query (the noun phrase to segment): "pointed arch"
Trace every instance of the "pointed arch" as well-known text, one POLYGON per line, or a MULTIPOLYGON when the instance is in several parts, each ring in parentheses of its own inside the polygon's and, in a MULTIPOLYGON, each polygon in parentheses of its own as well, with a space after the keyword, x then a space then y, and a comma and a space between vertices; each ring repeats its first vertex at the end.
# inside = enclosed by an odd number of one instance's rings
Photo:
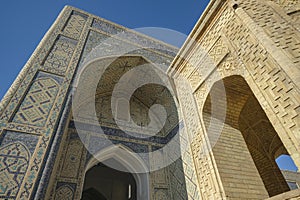
POLYGON ((112 159, 116 161, 121 164, 123 168, 115 168, 115 169, 128 172, 132 174, 136 182, 137 186, 137 195, 138 199, 149 199, 149 176, 147 172, 149 170, 147 166, 141 158, 133 152, 127 147, 121 144, 116 145, 112 145, 108 147, 103 149, 94 155, 87 163, 85 170, 85 174, 93 167, 100 163, 105 163, 106 160, 112 159))

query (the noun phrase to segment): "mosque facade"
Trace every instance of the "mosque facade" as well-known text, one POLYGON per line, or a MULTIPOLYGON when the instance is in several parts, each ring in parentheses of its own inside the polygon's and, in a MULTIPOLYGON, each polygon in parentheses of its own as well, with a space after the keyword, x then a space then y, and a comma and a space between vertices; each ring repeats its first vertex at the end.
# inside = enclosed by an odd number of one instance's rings
POLYGON ((296 0, 212 0, 180 49, 70 6, 65 7, 42 40, 2 100, 0 106, 0 199, 36 199, 131 200, 240 199, 300 199, 299 173, 280 170, 276 163, 278 157, 288 155, 299 169, 300 161, 300 2, 296 0))

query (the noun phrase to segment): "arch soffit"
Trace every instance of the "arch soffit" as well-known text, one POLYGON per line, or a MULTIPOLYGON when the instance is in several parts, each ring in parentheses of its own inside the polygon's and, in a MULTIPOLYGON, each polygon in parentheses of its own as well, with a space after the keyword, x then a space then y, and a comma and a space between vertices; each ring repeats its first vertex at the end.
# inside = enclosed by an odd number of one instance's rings
MULTIPOLYGON (((78 74, 77 77, 79 76, 87 70, 89 69, 92 64, 101 61, 99 62, 104 62, 108 60, 112 60, 112 62, 118 59, 123 58, 129 57, 134 58, 140 58, 144 60, 146 64, 147 63, 150 64, 154 66, 156 70, 158 70, 162 73, 166 74, 167 75, 165 71, 164 71, 148 59, 144 56, 139 54, 128 54, 124 55, 114 55, 99 57, 93 59, 85 63, 84 64, 79 70, 77 73, 78 74)), ((76 88, 78 85, 78 79, 76 78, 74 83, 73 86, 74 87, 76 88)))
POLYGON ((132 173, 136 173, 147 172, 148 168, 142 159, 131 150, 127 147, 121 144, 116 144, 118 145, 112 145, 103 149, 94 155, 94 157, 89 160, 87 164, 85 169, 86 172, 94 166, 101 162, 103 162, 109 159, 114 159, 124 166, 128 171, 132 173))
MULTIPOLYGON (((173 80, 167 75, 167 73, 160 68, 154 64, 148 59, 143 56, 144 55, 134 54, 127 54, 129 55, 115 56, 109 56, 96 58, 88 62, 81 68, 80 69, 76 76, 75 80, 73 84, 73 88, 78 88, 78 86, 80 79, 81 74, 83 74, 88 70, 90 69, 93 64, 93 63, 100 62, 104 62, 108 60, 111 60, 111 63, 115 61, 116 59, 125 58, 138 58, 143 59, 145 63, 150 64, 155 67, 154 68, 154 69, 159 71, 160 74, 164 74, 168 77, 170 82, 172 83, 171 86, 173 90, 176 94, 176 88, 174 88, 173 80)), ((91 100, 92 99, 96 97, 92 95, 94 94, 90 94, 86 96, 85 96, 83 100, 80 101, 80 104, 84 104, 91 100)), ((175 95, 174 101, 177 107, 179 106, 178 99, 175 95)), ((97 96, 101 95, 105 95, 105 93, 102 94, 96 93, 97 96)), ((93 80, 89 80, 90 83, 89 84, 93 83, 93 80)), ((97 81, 97 85, 99 80, 95 80, 96 83, 97 81)), ((133 69, 135 67, 134 65, 133 69)))

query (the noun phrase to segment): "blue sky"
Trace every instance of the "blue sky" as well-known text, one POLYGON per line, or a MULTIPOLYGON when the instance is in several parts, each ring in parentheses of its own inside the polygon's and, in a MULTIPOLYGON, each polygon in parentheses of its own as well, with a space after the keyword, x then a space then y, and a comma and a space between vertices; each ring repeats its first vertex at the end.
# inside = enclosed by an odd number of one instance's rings
MULTIPOLYGON (((1 60, 0 83, 0 99, 2 98, 44 35, 56 18, 59 13, 65 5, 70 5, 130 28, 153 27, 159 27, 174 30, 182 33, 188 35, 210 0, 114 0, 53 0, 49 1, 41 0, 29 0, 21 1, 11 0, 9 1, 1 1, 0 24, 1 28, 0 35, 0 56, 1 60)), ((296 169, 288 157, 282 156, 278 162, 281 168, 294 170, 296 169)))
POLYGON ((209 0, 180 0, 176 1, 168 0, 53 0, 49 1, 41 0, 29 0, 21 1, 12 0, 8 1, 1 1, 0 24, 1 28, 0 35, 0 55, 1 61, 0 84, 0 97, 1 99, 40 41, 59 13, 65 5, 71 5, 96 15, 130 28, 151 27, 160 27, 175 30, 185 34, 189 33, 205 8, 209 0))

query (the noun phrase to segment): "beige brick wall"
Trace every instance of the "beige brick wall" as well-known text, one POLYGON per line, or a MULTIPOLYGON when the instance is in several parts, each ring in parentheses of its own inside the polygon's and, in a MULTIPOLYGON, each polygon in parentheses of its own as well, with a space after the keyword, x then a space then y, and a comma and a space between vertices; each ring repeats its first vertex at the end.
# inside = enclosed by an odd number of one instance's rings
MULTIPOLYGON (((245 142, 241 132, 227 124, 226 123, 222 129, 222 132, 216 144, 213 148, 214 157, 216 161, 221 178, 224 187, 226 198, 231 199, 241 199, 246 197, 249 199, 263 199, 268 197, 268 194, 266 190, 263 182, 256 168, 250 153, 245 142)), ((204 114, 204 119, 207 127, 210 122, 210 114, 204 114)))
MULTIPOLYGON (((177 80, 180 101, 182 108, 187 132, 192 136, 192 152, 201 192, 205 200, 212 197, 226 199, 226 191, 230 190, 223 177, 226 172, 222 172, 225 168, 219 164, 220 152, 225 153, 226 148, 220 146, 219 153, 216 149, 208 153, 202 149, 210 149, 210 144, 206 144, 209 136, 205 130, 202 118, 202 111, 209 112, 209 107, 204 106, 213 85, 217 80, 236 75, 243 77, 257 101, 266 118, 257 124, 240 127, 240 115, 249 96, 241 90, 231 96, 234 100, 226 99, 227 106, 235 108, 227 110, 227 116, 225 121, 233 130, 242 132, 240 138, 246 138, 246 143, 252 157, 265 186, 271 196, 288 190, 282 176, 275 162, 275 158, 282 154, 289 154, 299 168, 300 166, 300 105, 300 94, 299 83, 300 79, 299 60, 299 29, 296 25, 297 12, 291 8, 299 6, 299 1, 260 1, 256 0, 242 1, 226 1, 216 0, 211 2, 207 10, 202 16, 183 47, 180 54, 175 59, 168 73, 177 80), (260 134, 264 136, 252 140, 256 142, 252 143, 247 142, 249 135, 256 137, 260 134), (193 95, 189 95, 185 92, 179 90, 187 90, 188 86, 181 86, 187 82, 193 95), (248 133, 250 129, 255 129, 252 134, 248 133), (259 160, 268 157, 265 161, 259 160)), ((232 138, 221 140, 225 130, 215 148, 223 142, 233 142, 232 138)), ((232 192, 237 196, 242 191, 238 189, 232 192)), ((239 83, 227 86, 239 88, 239 83)), ((248 198, 245 193, 238 198, 248 198)), ((258 114, 252 113, 255 120, 258 114)), ((219 107, 221 112, 223 107, 219 107)))

